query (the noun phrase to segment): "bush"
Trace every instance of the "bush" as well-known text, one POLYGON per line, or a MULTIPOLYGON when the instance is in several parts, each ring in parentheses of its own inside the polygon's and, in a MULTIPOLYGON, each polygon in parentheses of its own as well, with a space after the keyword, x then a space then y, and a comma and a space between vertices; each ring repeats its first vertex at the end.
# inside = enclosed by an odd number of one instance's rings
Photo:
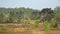
POLYGON ((39 27, 39 21, 36 21, 34 24, 35 27, 39 27))
POLYGON ((57 26, 57 24, 55 20, 53 18, 50 22, 51 29, 52 28, 56 28, 57 26))
POLYGON ((44 30, 46 31, 50 31, 50 26, 48 22, 46 22, 48 21, 44 22, 44 30))

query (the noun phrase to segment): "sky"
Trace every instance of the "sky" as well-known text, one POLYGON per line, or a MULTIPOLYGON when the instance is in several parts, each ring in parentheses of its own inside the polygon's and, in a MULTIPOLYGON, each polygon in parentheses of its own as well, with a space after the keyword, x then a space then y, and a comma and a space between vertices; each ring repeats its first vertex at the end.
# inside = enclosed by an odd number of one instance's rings
POLYGON ((37 9, 50 8, 54 9, 56 6, 60 6, 60 0, 0 0, 0 7, 4 7, 9 8, 7 7, 11 8, 20 7, 30 8, 37 9))

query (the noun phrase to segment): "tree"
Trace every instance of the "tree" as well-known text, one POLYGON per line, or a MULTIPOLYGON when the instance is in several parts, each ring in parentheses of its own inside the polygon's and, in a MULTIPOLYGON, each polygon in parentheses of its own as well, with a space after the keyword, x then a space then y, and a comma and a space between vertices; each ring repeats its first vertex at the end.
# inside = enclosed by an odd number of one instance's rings
POLYGON ((54 8, 54 12, 56 13, 60 13, 60 6, 56 6, 58 7, 54 8))
POLYGON ((44 21, 42 22, 47 21, 49 22, 55 15, 55 14, 51 8, 44 8, 43 10, 42 8, 41 15, 41 21, 44 21))

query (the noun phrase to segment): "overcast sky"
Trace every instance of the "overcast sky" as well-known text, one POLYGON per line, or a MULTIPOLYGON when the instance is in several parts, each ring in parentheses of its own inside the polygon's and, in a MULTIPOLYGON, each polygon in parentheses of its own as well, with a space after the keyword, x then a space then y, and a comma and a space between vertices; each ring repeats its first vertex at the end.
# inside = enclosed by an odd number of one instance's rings
POLYGON ((60 6, 60 0, 0 0, 0 7, 14 7, 12 8, 17 7, 23 7, 36 9, 49 8, 55 8, 56 6, 60 6))

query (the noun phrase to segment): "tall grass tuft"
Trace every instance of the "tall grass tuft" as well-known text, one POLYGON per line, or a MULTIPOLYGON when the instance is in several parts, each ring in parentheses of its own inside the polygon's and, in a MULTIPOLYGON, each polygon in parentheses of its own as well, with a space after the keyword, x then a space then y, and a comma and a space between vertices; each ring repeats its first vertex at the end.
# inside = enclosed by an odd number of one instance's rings
POLYGON ((52 29, 50 29, 50 24, 46 21, 44 23, 44 30, 48 32, 52 29))

